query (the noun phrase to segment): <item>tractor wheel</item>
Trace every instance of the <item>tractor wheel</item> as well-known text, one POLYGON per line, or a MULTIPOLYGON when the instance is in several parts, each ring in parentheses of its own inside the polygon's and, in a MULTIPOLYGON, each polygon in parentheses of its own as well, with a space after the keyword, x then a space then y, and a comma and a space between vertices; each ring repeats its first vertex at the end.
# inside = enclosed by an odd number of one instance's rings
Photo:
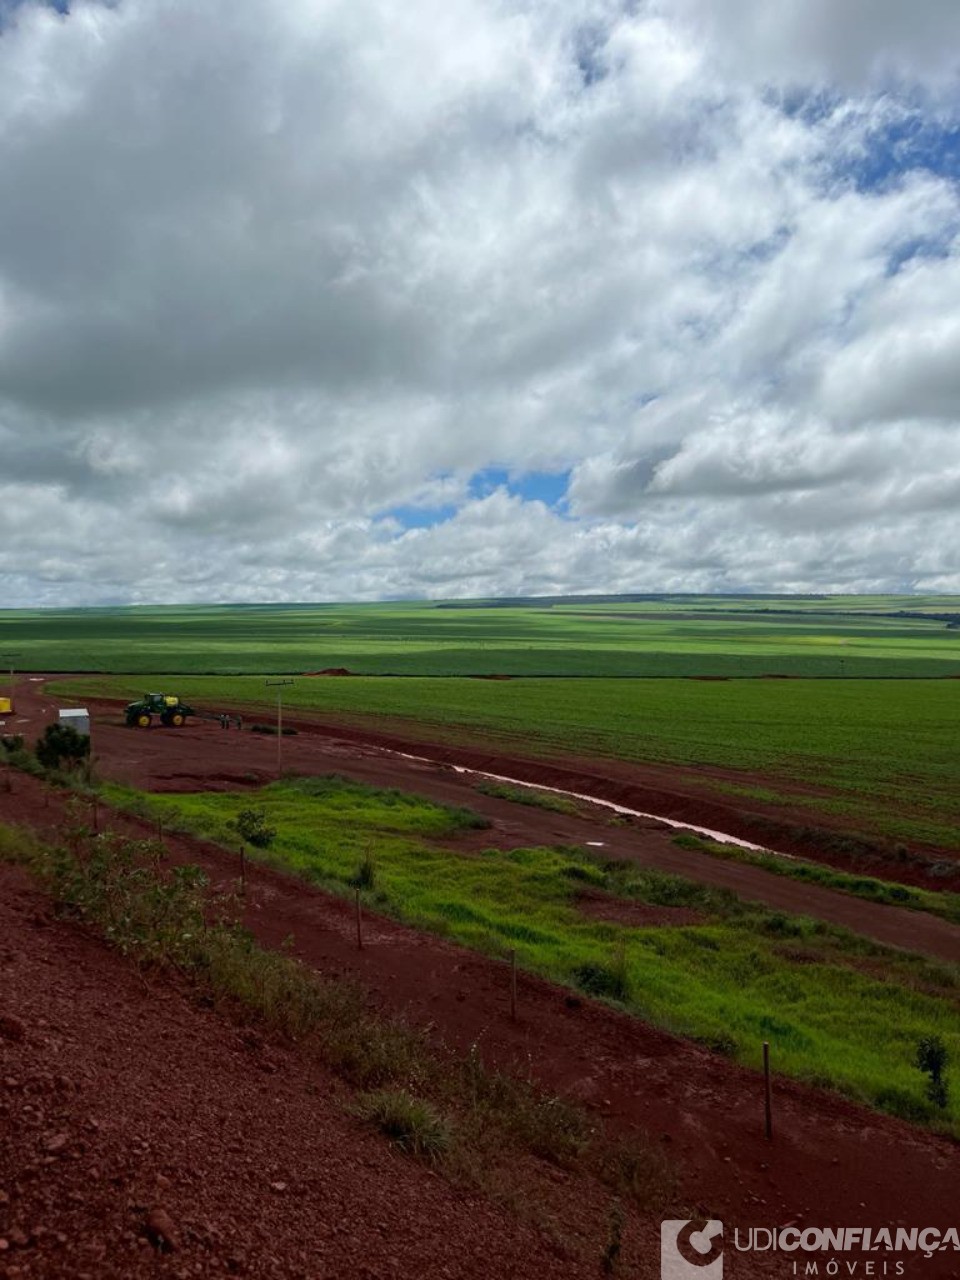
POLYGON ((169 724, 174 727, 180 727, 184 724, 185 718, 183 714, 177 711, 172 713, 169 719, 169 724))
POLYGON ((136 724, 142 728, 149 728, 152 722, 152 716, 146 712, 140 712, 136 719, 136 724))

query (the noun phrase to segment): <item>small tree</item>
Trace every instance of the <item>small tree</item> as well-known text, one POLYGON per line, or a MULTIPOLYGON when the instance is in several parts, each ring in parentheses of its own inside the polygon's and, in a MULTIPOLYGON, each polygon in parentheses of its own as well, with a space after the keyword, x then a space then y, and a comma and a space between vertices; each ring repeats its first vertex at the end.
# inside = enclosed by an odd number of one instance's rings
POLYGON ((58 769, 62 767, 74 767, 90 756, 90 739, 88 735, 79 733, 69 725, 50 724, 37 742, 35 749, 36 758, 44 769, 58 769))
POLYGON ((348 883, 353 889, 371 890, 375 887, 376 877, 375 864, 369 853, 364 856, 353 876, 348 879, 348 883))
POLYGON ((276 836, 276 829, 267 825, 265 811, 260 809, 246 809, 239 812, 236 818, 228 823, 228 827, 236 832, 244 842, 258 848, 268 848, 276 836))
POLYGON ((922 1037, 918 1043, 915 1059, 915 1064, 919 1070, 928 1076, 925 1092, 928 1100, 941 1109, 947 1107, 948 1089, 944 1074, 949 1056, 945 1045, 938 1035, 922 1037))

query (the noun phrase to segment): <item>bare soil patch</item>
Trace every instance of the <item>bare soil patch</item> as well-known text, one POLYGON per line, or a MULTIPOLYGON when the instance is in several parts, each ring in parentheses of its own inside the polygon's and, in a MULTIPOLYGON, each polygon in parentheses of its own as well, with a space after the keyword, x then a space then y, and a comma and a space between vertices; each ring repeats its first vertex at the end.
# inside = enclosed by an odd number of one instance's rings
POLYGON ((620 899, 596 889, 585 889, 578 893, 576 902, 579 910, 584 914, 593 918, 632 927, 677 927, 702 923, 703 916, 694 910, 680 907, 663 907, 620 899))

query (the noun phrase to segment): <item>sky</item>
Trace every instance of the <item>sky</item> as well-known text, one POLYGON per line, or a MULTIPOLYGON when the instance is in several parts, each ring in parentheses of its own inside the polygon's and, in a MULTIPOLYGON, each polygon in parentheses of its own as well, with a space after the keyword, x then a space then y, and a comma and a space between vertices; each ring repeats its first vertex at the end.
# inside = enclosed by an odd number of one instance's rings
POLYGON ((457 598, 574 592, 960 592, 960 3, 948 0, 344 0, 0 0, 0 606, 167 602, 457 598))

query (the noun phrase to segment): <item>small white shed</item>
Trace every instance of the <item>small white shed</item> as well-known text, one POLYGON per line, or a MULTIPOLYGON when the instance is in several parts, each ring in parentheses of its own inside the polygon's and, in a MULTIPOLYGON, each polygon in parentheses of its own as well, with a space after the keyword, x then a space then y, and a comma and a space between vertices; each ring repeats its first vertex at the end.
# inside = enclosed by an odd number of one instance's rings
POLYGON ((59 714, 59 724, 73 728, 78 733, 90 736, 90 720, 88 710, 84 708, 74 708, 72 709, 60 709, 59 714))

